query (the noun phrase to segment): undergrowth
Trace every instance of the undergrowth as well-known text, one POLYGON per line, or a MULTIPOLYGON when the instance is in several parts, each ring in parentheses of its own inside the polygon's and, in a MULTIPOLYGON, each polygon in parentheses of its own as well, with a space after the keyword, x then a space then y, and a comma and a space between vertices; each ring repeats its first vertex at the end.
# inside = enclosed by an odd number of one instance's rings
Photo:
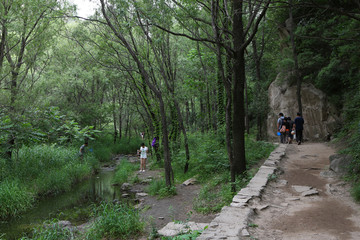
POLYGON ((119 185, 123 183, 128 182, 129 178, 133 173, 133 172, 139 168, 138 165, 136 165, 127 161, 126 159, 122 159, 115 172, 112 182, 119 185))
POLYGON ((349 167, 349 171, 345 179, 352 183, 352 188, 351 193, 354 199, 358 202, 360 202, 360 120, 356 121, 355 120, 350 124, 345 125, 341 132, 338 133, 337 138, 345 142, 346 147, 339 153, 350 155, 352 159, 351 165, 349 167))
POLYGON ((120 154, 127 154, 136 153, 137 148, 140 148, 141 140, 137 138, 127 139, 129 138, 116 139, 118 140, 114 143, 113 135, 105 132, 105 133, 100 136, 92 145, 93 150, 96 157, 100 162, 106 162, 110 160, 113 155, 120 154))
POLYGON ((157 196, 160 198, 170 197, 176 195, 176 187, 174 186, 169 186, 171 187, 166 186, 165 180, 163 179, 155 179, 151 181, 149 186, 146 189, 146 190, 149 194, 153 196, 157 196))
MULTIPOLYGON (((223 134, 209 133, 205 134, 201 133, 195 133, 188 136, 189 146, 191 155, 190 158, 191 159, 188 172, 184 174, 185 158, 185 152, 182 145, 173 158, 173 163, 174 174, 178 184, 194 176, 203 186, 198 196, 194 202, 194 209, 199 212, 206 213, 216 212, 220 211, 223 206, 230 204, 235 193, 231 192, 230 175, 230 167, 223 134)), ((235 184, 236 189, 240 189, 245 186, 256 172, 255 166, 262 160, 266 159, 275 147, 273 144, 260 141, 254 141, 253 138, 246 136, 245 143, 246 162, 248 171, 242 175, 237 177, 235 184)))
POLYGON ((93 155, 87 154, 82 161, 78 156, 76 148, 63 147, 52 145, 35 145, 30 147, 23 146, 17 154, 13 154, 11 161, 0 161, 0 172, 6 173, 1 177, 0 190, 1 205, 0 208, 0 218, 5 218, 18 215, 22 212, 32 207, 34 200, 40 196, 44 196, 51 195, 70 190, 71 186, 75 183, 80 181, 92 173, 92 169, 91 165, 95 165, 96 160, 93 155))
POLYGON ((85 235, 85 239, 91 240, 110 239, 130 239, 139 234, 144 230, 144 222, 141 221, 139 213, 130 206, 117 204, 107 203, 104 202, 99 206, 95 208, 92 216, 95 220, 85 235))

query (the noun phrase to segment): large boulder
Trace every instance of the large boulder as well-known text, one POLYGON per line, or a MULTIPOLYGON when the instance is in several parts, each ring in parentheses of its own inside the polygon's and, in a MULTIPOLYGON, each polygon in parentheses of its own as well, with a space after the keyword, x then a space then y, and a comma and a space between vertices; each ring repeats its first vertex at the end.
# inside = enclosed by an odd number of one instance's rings
POLYGON ((350 155, 342 154, 334 154, 329 157, 330 163, 330 170, 342 175, 347 173, 350 169, 350 166, 353 160, 351 156, 350 155))
MULTIPOLYGON (((303 82, 301 90, 302 101, 303 117, 305 122, 303 136, 305 140, 317 141, 321 140, 329 140, 332 134, 339 123, 339 119, 336 108, 329 103, 325 94, 320 90, 316 88, 311 84, 303 82)), ((298 108, 297 96, 296 93, 297 89, 296 84, 290 86, 289 82, 284 74, 278 74, 276 80, 270 84, 268 91, 269 105, 271 110, 268 116, 267 122, 268 136, 275 139, 277 130, 276 127, 279 112, 281 112, 293 120, 295 119, 298 108)))

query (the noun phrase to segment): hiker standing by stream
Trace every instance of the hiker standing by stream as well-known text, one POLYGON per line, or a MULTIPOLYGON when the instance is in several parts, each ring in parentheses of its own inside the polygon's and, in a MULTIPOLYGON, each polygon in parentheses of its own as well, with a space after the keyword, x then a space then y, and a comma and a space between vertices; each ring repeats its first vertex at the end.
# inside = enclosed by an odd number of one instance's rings
POLYGON ((140 171, 138 172, 145 172, 146 166, 147 155, 148 149, 145 145, 146 144, 142 143, 140 149, 140 171))
POLYGON ((81 160, 82 162, 83 160, 83 158, 85 153, 85 149, 88 145, 88 142, 86 142, 80 147, 79 152, 79 156, 81 160))

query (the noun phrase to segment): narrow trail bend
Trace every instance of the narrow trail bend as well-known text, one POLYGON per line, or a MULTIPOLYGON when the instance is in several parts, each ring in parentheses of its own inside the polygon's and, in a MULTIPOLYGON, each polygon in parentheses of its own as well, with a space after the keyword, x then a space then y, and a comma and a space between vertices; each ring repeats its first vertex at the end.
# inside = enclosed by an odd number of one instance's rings
POLYGON ((329 156, 335 154, 335 150, 323 143, 309 143, 302 145, 289 145, 286 152, 286 156, 280 164, 280 168, 284 171, 275 181, 271 181, 266 188, 259 203, 263 206, 262 210, 258 210, 248 229, 252 239, 267 240, 349 240, 360 239, 360 205, 354 202, 349 193, 349 186, 337 176, 328 171, 329 163, 329 156), (319 193, 305 197, 302 189, 309 189, 309 187, 319 193))

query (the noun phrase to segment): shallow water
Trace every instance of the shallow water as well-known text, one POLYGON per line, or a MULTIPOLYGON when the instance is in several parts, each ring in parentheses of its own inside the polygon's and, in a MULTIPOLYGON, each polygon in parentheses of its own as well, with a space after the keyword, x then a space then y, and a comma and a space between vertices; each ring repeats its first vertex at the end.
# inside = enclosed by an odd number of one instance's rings
POLYGON ((105 200, 110 201, 121 198, 121 192, 119 187, 114 187, 111 182, 115 172, 115 169, 111 168, 102 168, 98 174, 74 186, 72 190, 63 194, 41 200, 34 208, 23 214, 19 217, 11 219, 7 221, 0 222, 0 239, 18 239, 24 236, 25 230, 34 225, 43 223, 47 219, 55 217, 58 212, 69 209, 81 206, 87 206, 90 204, 99 202, 105 200))

